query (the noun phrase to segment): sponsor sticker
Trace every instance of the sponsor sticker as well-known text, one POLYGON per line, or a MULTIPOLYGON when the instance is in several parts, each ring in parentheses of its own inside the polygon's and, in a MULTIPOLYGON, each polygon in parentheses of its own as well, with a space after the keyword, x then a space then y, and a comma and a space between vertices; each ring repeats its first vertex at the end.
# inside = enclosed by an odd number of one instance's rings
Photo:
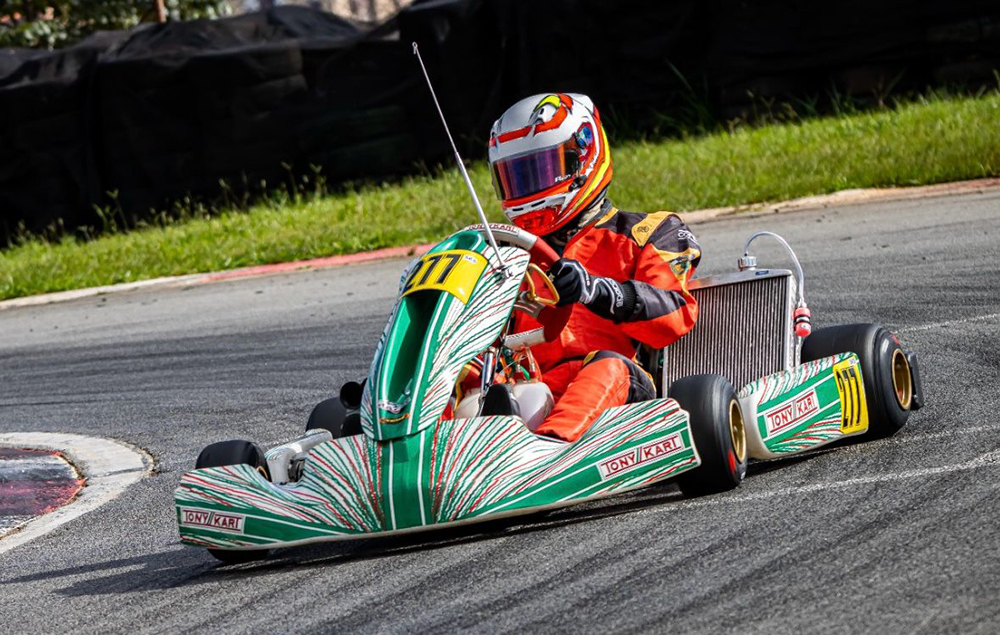
MULTIPOLYGON (((511 224, 497 223, 489 223, 490 230, 512 231, 516 232, 520 229, 516 226, 511 224)), ((465 228, 466 230, 479 231, 483 230, 484 226, 480 223, 478 224, 472 225, 465 228)))
POLYGON ((684 229, 680 229, 678 232, 678 237, 683 240, 696 244, 699 244, 694 234, 688 230, 684 229))
POLYGON ((378 403, 378 407, 394 415, 400 414, 409 404, 409 395, 404 395, 404 399, 402 403, 398 403, 385 400, 380 400, 378 403))
POLYGON ((681 451, 685 447, 678 432, 664 439, 648 442, 624 452, 618 454, 602 461, 597 466, 603 481, 613 477, 632 470, 642 465, 681 451))
POLYGON ((213 511, 202 509, 181 507, 180 511, 181 515, 180 524, 184 526, 201 527, 228 533, 243 534, 246 516, 239 514, 213 511))
POLYGON ((797 396, 765 412, 764 417, 768 437, 772 436, 793 426, 800 423, 820 410, 815 389, 812 389, 808 392, 797 396))

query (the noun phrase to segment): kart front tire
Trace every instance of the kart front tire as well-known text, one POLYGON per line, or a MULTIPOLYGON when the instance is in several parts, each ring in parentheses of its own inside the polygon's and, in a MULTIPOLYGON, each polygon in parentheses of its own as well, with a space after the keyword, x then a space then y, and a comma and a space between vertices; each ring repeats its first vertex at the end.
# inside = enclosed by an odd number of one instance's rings
POLYGON ((726 491, 736 488, 745 478, 748 459, 745 424, 736 391, 729 380, 718 374, 704 374, 685 377, 674 382, 669 389, 669 396, 677 401, 681 407, 689 413, 693 440, 701 460, 701 465, 680 475, 676 481, 685 496, 698 496, 726 491))
MULTIPOLYGON (((196 469, 234 465, 249 465, 257 469, 268 478, 266 463, 263 451, 253 442, 241 440, 232 440, 214 443, 203 449, 196 460, 196 469)), ((242 563, 265 558, 270 550, 236 550, 211 549, 207 551, 217 559, 226 564, 242 563)))
POLYGON ((330 432, 334 439, 361 434, 360 417, 356 411, 348 410, 339 396, 324 400, 316 405, 310 415, 306 427, 307 431, 315 429, 324 429, 330 432))
POLYGON ((869 430, 866 436, 880 438, 892 436, 904 426, 914 406, 915 383, 907 356, 900 346, 898 339, 883 327, 873 324, 850 324, 819 329, 806 338, 803 344, 801 358, 803 363, 847 352, 853 352, 859 357, 869 419, 869 430))

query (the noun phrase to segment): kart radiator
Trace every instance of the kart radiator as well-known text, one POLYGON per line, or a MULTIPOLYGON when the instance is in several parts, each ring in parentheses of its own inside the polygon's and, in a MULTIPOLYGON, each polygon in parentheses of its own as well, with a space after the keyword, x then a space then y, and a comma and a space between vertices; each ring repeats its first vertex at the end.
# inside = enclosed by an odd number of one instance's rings
POLYGON ((698 302, 699 314, 694 330, 663 351, 662 360, 662 389, 665 394, 674 380, 693 374, 716 373, 726 376, 738 390, 747 383, 771 373, 790 368, 797 363, 799 345, 793 329, 793 316, 796 281, 791 271, 771 269, 720 275, 691 280, 691 289, 698 302))

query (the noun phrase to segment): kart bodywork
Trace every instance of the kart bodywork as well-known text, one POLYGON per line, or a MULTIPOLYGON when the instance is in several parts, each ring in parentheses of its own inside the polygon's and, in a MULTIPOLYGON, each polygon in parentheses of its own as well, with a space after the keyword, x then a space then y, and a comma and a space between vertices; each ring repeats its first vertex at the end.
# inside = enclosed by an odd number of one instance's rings
POLYGON ((684 412, 670 399, 608 410, 587 434, 573 445, 540 440, 517 419, 506 417, 448 420, 410 436, 379 442, 364 434, 324 442, 312 449, 299 482, 281 486, 273 484, 254 468, 244 465, 205 469, 186 474, 176 494, 181 535, 184 542, 212 547, 285 546, 316 541, 366 537, 378 533, 397 533, 535 511, 607 495, 661 480, 698 463, 684 412))
MULTIPOLYGON (((267 467, 242 464, 197 469, 184 474, 174 494, 181 541, 217 550, 252 550, 425 530, 560 507, 664 481, 694 469, 702 463, 689 413, 670 397, 608 409, 580 439, 569 444, 537 436, 516 416, 449 418, 462 368, 485 353, 513 341, 507 331, 529 267, 529 245, 502 244, 498 251, 490 249, 481 232, 470 227, 444 240, 403 274, 399 298, 376 349, 359 408, 362 434, 337 438, 320 429, 267 453, 267 467)), ((738 393, 751 458, 786 456, 867 431, 868 417, 861 366, 855 353, 843 353, 782 369, 747 383, 738 393)))

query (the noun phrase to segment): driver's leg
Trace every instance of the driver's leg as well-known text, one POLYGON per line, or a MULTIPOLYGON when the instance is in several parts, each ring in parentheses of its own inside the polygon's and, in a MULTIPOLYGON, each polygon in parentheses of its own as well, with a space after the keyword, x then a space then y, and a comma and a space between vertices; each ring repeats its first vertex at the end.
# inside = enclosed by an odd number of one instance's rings
POLYGON ((655 398, 655 388, 648 374, 633 361, 618 353, 610 351, 597 351, 590 354, 580 370, 570 382, 550 414, 537 429, 536 433, 571 441, 578 439, 607 408, 655 398))

